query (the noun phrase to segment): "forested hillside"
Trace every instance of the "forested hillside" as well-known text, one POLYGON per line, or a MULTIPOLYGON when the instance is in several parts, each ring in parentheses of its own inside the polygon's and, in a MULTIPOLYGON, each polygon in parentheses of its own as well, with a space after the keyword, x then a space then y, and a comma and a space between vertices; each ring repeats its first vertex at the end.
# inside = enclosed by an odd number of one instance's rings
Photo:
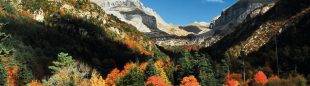
POLYGON ((106 14, 96 3, 92 3, 88 0, 0 0, 0 86, 141 86, 145 85, 166 86, 178 85, 183 86, 223 86, 256 85, 281 86, 285 85, 290 86, 305 86, 307 82, 305 76, 309 74, 308 67, 300 68, 308 64, 308 38, 309 16, 310 8, 307 0, 294 1, 286 0, 280 1, 268 12, 240 25, 235 31, 210 47, 201 49, 201 45, 183 46, 168 46, 162 47, 157 45, 142 33, 138 31, 135 27, 120 20, 115 16, 106 14), (273 54, 279 57, 279 65, 275 66, 273 54), (274 42, 277 46, 278 52, 274 54, 274 42), (277 33, 280 29, 284 29, 281 33, 277 33), (282 9, 287 6, 290 9, 282 9), (277 37, 276 42, 272 40, 277 37), (244 48, 239 48, 239 46, 244 46, 244 48), (282 71, 278 74, 278 69, 282 71))

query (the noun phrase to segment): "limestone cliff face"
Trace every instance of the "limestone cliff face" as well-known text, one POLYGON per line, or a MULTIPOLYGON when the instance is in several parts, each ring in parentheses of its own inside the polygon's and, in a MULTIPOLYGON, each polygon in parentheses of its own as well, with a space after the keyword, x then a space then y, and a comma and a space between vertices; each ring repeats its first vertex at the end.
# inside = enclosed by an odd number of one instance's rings
POLYGON ((296 1, 290 0, 281 0, 273 4, 265 5, 256 9, 251 12, 247 16, 244 20, 244 22, 234 28, 235 30, 214 44, 204 49, 201 49, 202 52, 208 52, 214 59, 221 58, 225 56, 229 56, 233 60, 237 61, 241 61, 241 59, 249 64, 255 64, 257 68, 266 64, 274 64, 280 61, 280 63, 277 63, 279 69, 281 73, 286 73, 292 70, 302 73, 309 74, 310 67, 305 67, 305 65, 309 65, 309 59, 307 59, 309 56, 309 39, 310 35, 308 34, 310 31, 308 28, 310 27, 310 4, 308 0, 300 0, 296 1), (301 68, 297 70, 297 68, 301 68))
POLYGON ((215 20, 211 21, 211 29, 215 29, 222 30, 230 28, 235 26, 241 23, 246 19, 249 14, 253 14, 252 12, 258 8, 262 7, 268 4, 271 4, 275 2, 275 0, 241 0, 239 1, 230 7, 224 10, 218 18, 215 18, 215 20))
POLYGON ((121 19, 121 20, 133 25, 140 31, 145 33, 154 35, 159 34, 166 34, 181 36, 185 36, 192 33, 179 28, 180 27, 170 24, 166 23, 157 13, 150 8, 144 7, 142 3, 138 0, 92 0, 90 1, 94 2, 102 7, 102 9, 106 11, 106 13, 115 15, 116 16, 121 19), (157 34, 152 34, 155 32, 157 34))
POLYGON ((236 3, 223 11, 220 16, 214 18, 214 20, 210 22, 212 23, 197 22, 187 25, 179 26, 166 23, 155 11, 150 8, 144 7, 142 3, 138 0, 90 0, 93 2, 101 6, 106 13, 115 15, 121 20, 133 25, 141 32, 145 34, 155 41, 158 45, 164 45, 179 46, 193 44, 202 44, 208 46, 216 42, 225 36, 235 31, 235 27, 242 23, 266 12, 270 9, 277 0, 240 0, 236 3), (189 37, 181 37, 184 36, 189 36, 187 35, 192 34, 195 36, 194 39, 188 39, 189 37), (173 37, 175 36, 182 36, 180 37, 173 37))
POLYGON ((212 20, 210 24, 210 28, 211 30, 209 32, 199 35, 205 37, 209 37, 209 39, 206 45, 207 46, 211 45, 227 35, 235 31, 237 26, 241 24, 254 18, 259 15, 263 15, 265 13, 271 8, 275 5, 274 4, 279 0, 239 0, 239 1, 230 7, 226 9, 222 12, 220 16, 214 18, 214 20, 212 20))

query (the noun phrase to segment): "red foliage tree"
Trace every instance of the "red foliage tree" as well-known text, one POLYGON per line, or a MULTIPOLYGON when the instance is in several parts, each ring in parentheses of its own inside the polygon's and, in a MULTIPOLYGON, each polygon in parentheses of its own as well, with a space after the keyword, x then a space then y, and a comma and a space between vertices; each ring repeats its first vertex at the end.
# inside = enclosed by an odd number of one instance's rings
POLYGON ((114 86, 116 82, 120 77, 120 74, 119 76, 120 71, 116 68, 114 69, 108 74, 106 80, 105 78, 106 84, 108 86, 114 86))
POLYGON ((227 81, 225 86, 239 86, 241 84, 239 82, 233 79, 231 79, 227 81))
POLYGON ((169 86, 167 85, 166 84, 165 82, 161 77, 157 76, 152 76, 148 78, 146 84, 145 82, 145 86, 153 85, 154 86, 169 86))
POLYGON ((132 67, 134 67, 135 64, 131 62, 130 63, 126 63, 123 70, 120 72, 120 76, 122 76, 126 74, 132 67))
POLYGON ((226 81, 225 86, 238 86, 241 84, 236 80, 241 80, 242 76, 242 74, 234 73, 230 73, 232 74, 227 74, 225 78, 227 82, 226 81))
POLYGON ((254 79, 256 83, 266 84, 268 81, 267 76, 263 73, 265 72, 260 71, 258 72, 254 75, 254 79))
POLYGON ((180 86, 200 86, 200 85, 197 80, 193 75, 188 76, 190 77, 184 77, 181 82, 180 86))

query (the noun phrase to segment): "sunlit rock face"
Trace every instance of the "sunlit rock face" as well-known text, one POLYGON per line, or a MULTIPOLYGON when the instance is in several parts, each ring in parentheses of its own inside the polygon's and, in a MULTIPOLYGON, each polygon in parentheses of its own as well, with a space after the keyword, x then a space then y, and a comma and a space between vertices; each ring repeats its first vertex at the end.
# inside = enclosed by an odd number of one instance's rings
POLYGON ((208 46, 224 37, 225 36, 235 31, 236 26, 237 26, 244 22, 256 17, 256 16, 261 15, 265 13, 271 8, 274 6, 275 2, 279 1, 277 0, 239 0, 238 2, 228 8, 227 8, 223 11, 222 12, 220 16, 216 17, 212 20, 210 24, 210 28, 211 30, 206 33, 199 35, 205 37, 209 36, 212 40, 208 40, 206 46, 208 46))
POLYGON ((104 11, 109 14, 112 14, 116 16, 121 20, 130 24, 136 27, 139 31, 144 33, 152 39, 159 45, 170 45, 172 46, 177 45, 179 46, 193 44, 200 44, 205 43, 204 45, 208 46, 217 41, 228 34, 232 33, 235 30, 234 27, 249 19, 256 17, 258 15, 268 11, 273 5, 268 5, 274 3, 278 0, 240 0, 236 3, 223 11, 220 16, 214 18, 210 23, 200 22, 195 22, 191 24, 185 25, 173 25, 165 22, 155 11, 148 7, 144 7, 140 0, 90 0, 93 2, 101 6, 104 11), (187 35, 192 34, 195 36, 194 39, 187 39, 190 37, 173 37, 176 36, 189 36, 187 35))
POLYGON ((160 34, 168 33, 166 34, 181 36, 185 36, 192 33, 179 28, 178 26, 166 23, 156 12, 149 8, 143 6, 143 4, 138 0, 92 0, 90 1, 94 2, 102 7, 102 9, 106 11, 106 13, 115 15, 116 16, 121 19, 121 20, 133 25, 134 26, 140 31, 146 33, 151 34, 153 33, 160 34))
MULTIPOLYGON (((220 16, 214 19, 211 23, 211 29, 217 29, 221 30, 226 29, 230 27, 235 26, 241 23, 246 19, 249 14, 252 14, 253 11, 259 8, 264 7, 268 4, 272 4, 278 0, 240 0, 235 4, 228 8, 223 11, 222 12, 220 16)), ((269 7, 268 9, 264 9, 267 11, 268 11, 269 7)))
MULTIPOLYGON (((97 4, 102 7, 102 8, 106 13, 111 14, 117 17, 121 20, 128 23, 133 25, 134 26, 141 32, 142 32, 157 43, 157 44, 162 45, 162 44, 171 46, 176 45, 198 44, 198 40, 191 40, 183 36, 189 36, 187 35, 192 34, 196 35, 205 33, 209 31, 209 23, 203 22, 195 22, 191 24, 185 25, 175 25, 167 23, 153 10, 150 8, 142 6, 144 5, 139 1, 141 0, 91 0, 91 2, 93 2, 97 4), (182 36, 183 37, 178 37, 178 36, 182 36)), ((201 39, 199 42, 200 43, 201 39)))

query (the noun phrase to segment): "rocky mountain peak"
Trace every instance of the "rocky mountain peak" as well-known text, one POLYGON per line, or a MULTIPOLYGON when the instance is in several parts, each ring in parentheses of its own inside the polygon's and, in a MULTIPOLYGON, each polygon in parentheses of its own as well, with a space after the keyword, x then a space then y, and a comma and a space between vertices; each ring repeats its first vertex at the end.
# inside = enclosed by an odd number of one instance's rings
POLYGON ((173 25, 165 22, 155 11, 150 8, 143 6, 143 4, 138 0, 101 0, 103 1, 97 0, 91 0, 91 2, 93 2, 101 6, 103 10, 105 10, 107 14, 112 14, 116 16, 121 20, 133 25, 134 26, 141 32, 148 34, 149 34, 152 36, 161 34, 162 35, 168 35, 185 36, 189 34, 194 34, 193 32, 189 32, 181 28, 177 25, 173 25))
POLYGON ((93 0, 93 2, 95 2, 102 7, 107 10, 107 9, 111 9, 120 7, 125 8, 142 8, 143 6, 140 2, 139 0, 93 0))

